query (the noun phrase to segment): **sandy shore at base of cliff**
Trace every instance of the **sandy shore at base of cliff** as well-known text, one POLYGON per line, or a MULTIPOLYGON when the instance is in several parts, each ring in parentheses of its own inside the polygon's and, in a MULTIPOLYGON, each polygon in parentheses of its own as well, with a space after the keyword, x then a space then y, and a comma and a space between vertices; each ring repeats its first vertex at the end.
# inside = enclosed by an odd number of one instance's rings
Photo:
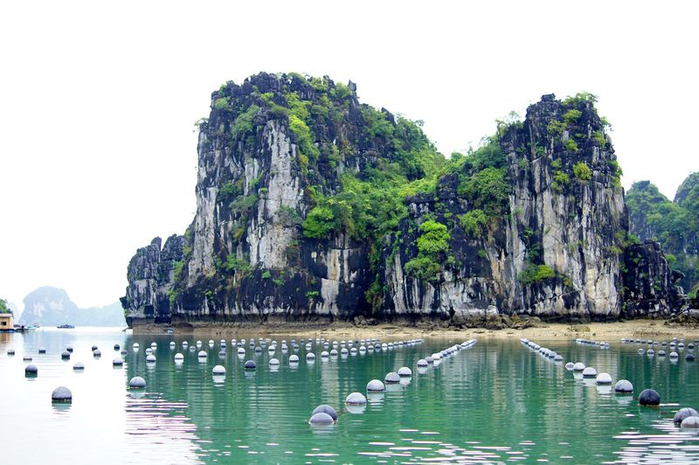
MULTIPOLYGON (((275 326, 249 324, 233 325, 202 324, 192 328, 174 328, 175 334, 219 335, 247 337, 258 335, 269 337, 294 335, 299 338, 356 339, 378 338, 384 340, 391 340, 421 338, 443 338, 461 340, 473 338, 511 338, 515 339, 526 338, 537 341, 546 340, 581 338, 610 342, 616 342, 623 338, 669 339, 673 337, 689 339, 699 339, 699 328, 667 323, 661 320, 633 320, 622 322, 576 324, 552 323, 542 323, 538 328, 490 330, 481 328, 467 328, 461 329, 413 327, 384 324, 373 326, 355 326, 348 324, 338 324, 307 327, 299 324, 289 326, 273 325, 275 326)), ((145 325, 134 328, 134 334, 162 334, 165 330, 164 326, 152 325, 145 325)))

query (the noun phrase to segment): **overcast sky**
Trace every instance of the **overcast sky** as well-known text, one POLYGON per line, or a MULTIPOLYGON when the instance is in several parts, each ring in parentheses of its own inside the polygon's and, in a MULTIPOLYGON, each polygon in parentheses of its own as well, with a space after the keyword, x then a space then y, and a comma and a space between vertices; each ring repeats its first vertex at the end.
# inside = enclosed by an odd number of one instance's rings
POLYGON ((495 130, 494 121, 514 110, 521 114, 545 92, 564 97, 583 90, 599 95, 598 111, 613 123, 612 141, 625 174, 622 182, 627 189, 635 180, 651 179, 671 199, 679 183, 692 171, 699 171, 696 134, 699 32, 697 2, 525 2, 521 1, 445 2, 368 2, 98 1, 7 1, 0 3, 0 296, 20 304, 25 295, 42 284, 64 288, 80 307, 109 304, 125 293, 127 263, 136 250, 154 237, 183 232, 195 213, 196 120, 209 114, 210 93, 227 80, 238 82, 259 71, 294 71, 357 83, 360 100, 425 122, 424 129, 444 154, 464 150, 495 130))

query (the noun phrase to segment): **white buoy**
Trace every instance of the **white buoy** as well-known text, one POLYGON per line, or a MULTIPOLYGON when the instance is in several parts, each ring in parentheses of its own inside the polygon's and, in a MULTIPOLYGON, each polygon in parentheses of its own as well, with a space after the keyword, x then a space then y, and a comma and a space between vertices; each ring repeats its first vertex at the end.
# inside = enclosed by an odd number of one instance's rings
POLYGON ((385 386, 383 382, 377 379, 372 379, 367 385, 367 391, 372 392, 381 392, 385 391, 385 386))
POLYGON ((361 393, 357 392, 350 393, 347 397, 345 401, 346 405, 364 405, 368 402, 367 401, 366 397, 361 393))
POLYGON ((69 388, 62 386, 58 386, 52 393, 52 402, 57 403, 72 403, 72 394, 69 388))
POLYGON ((586 367, 584 366, 586 365, 581 362, 576 362, 573 367, 573 370, 576 372, 580 372, 584 371, 586 367))
POLYGON ((596 378, 597 376, 597 370, 593 367, 587 367, 582 371, 583 378, 596 378))
POLYGON ((154 355, 150 354, 146 356, 146 362, 150 363, 155 362, 156 362, 156 357, 154 355))
POLYGON ((610 385, 612 382, 612 377, 608 373, 602 373, 598 374, 596 378, 596 384, 601 385, 610 385))
POLYGON ((269 360, 269 365, 272 366, 276 366, 280 365, 280 361, 278 359, 274 358, 273 358, 269 360))
POLYGON ((226 370, 224 366, 220 365, 217 365, 213 367, 212 372, 213 375, 224 375, 226 374, 226 370))
POLYGON ((146 384, 145 380, 141 377, 135 376, 137 377, 134 377, 130 380, 128 385, 129 387, 134 389, 139 388, 145 388, 146 384))
POLYGON ((410 368, 406 367, 402 367, 398 370, 397 374, 398 372, 399 377, 411 377, 412 375, 412 371, 410 368))
POLYGON ((205 351, 201 350, 198 354, 198 357, 201 358, 207 358, 207 353, 205 351))
POLYGON ((292 354, 289 358, 289 363, 298 363, 299 361, 299 359, 298 355, 292 354))
POLYGON ((177 353, 174 357, 175 362, 183 362, 184 358, 183 354, 181 353, 177 353))

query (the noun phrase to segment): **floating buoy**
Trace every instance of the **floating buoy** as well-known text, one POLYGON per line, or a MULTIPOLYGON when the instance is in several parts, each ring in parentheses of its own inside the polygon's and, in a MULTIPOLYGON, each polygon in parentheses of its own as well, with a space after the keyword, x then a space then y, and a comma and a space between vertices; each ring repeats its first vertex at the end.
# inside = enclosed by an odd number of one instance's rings
POLYGON ((313 425, 330 425, 334 423, 334 421, 332 417, 326 413, 322 412, 317 413, 310 418, 309 423, 313 425))
POLYGON ((337 414, 334 408, 329 405, 325 404, 324 404, 315 408, 312 413, 312 416, 318 413, 322 412, 328 414, 335 422, 337 419, 337 414))
POLYGON ((129 388, 136 389, 145 388, 146 386, 146 381, 141 377, 136 376, 131 379, 128 384, 129 388))
POLYGON ((80 362, 76 362, 73 366, 73 370, 78 371, 84 370, 84 364, 80 362))
POLYGON ((699 417, 699 412, 692 408, 682 408, 674 416, 672 421, 676 424, 680 424, 685 419, 692 416, 699 417))
POLYGON ((247 370, 252 370, 256 369, 256 362, 253 361, 253 360, 249 360, 245 362, 244 367, 247 370))
POLYGON ((385 387, 383 382, 377 379, 372 379, 367 385, 367 391, 374 392, 380 392, 385 391, 385 387))
POLYGON ((582 371, 583 378, 594 378, 597 376, 597 372, 595 368, 593 367, 587 367, 582 371))
MULTIPOLYGON (((332 349, 330 352, 330 356, 333 357, 337 357, 338 355, 338 351, 336 349, 332 349)), ((343 349, 345 352, 346 354, 347 350, 347 349, 343 349)))
POLYGON ((101 357, 101 351, 97 349, 93 350, 93 356, 99 358, 97 357, 101 357))
POLYGON ((424 359, 419 359, 416 366, 424 368, 428 366, 428 362, 424 359))
POLYGON ((673 359, 677 359, 679 356, 677 352, 673 351, 669 354, 669 358, 673 359))
POLYGON ((16 355, 15 354, 15 350, 11 348, 7 350, 7 355, 12 356, 16 355))
POLYGON ((269 360, 269 365, 272 366, 278 366, 280 365, 280 361, 278 359, 274 358, 273 358, 269 360))
POLYGON ((67 351, 65 351, 61 354, 61 358, 64 360, 69 360, 71 356, 71 354, 67 351))
POLYGON ((623 379, 617 382, 614 387, 615 392, 620 393, 632 393, 633 391, 633 386, 631 382, 627 380, 623 379))
POLYGON ((245 349, 241 347, 237 349, 237 354, 240 355, 244 355, 245 353, 245 349))
POLYGON ((201 358, 205 358, 207 357, 207 353, 205 351, 201 350, 198 354, 198 357, 201 358))
POLYGON ((315 354, 311 352, 306 355, 306 360, 309 361, 315 361, 315 354))
POLYGON ((660 403, 660 396, 658 392, 652 389, 644 389, 639 396, 639 404, 646 406, 658 406, 660 403))
POLYGON ((139 349, 140 347, 139 343, 134 343, 132 346, 133 349, 139 349))
POLYGON ((329 357, 329 353, 326 351, 322 351, 321 354, 321 358, 327 358, 329 357))
POLYGON ((62 386, 58 386, 52 393, 52 402, 57 403, 72 403, 72 394, 69 388, 62 386))
POLYGON ((289 357, 289 363, 298 363, 299 361, 299 357, 297 355, 293 354, 289 357))
POLYGON ((43 348, 39 348, 38 351, 39 354, 46 354, 46 349, 42 347, 43 348))
POLYGON ((645 352, 645 351, 643 348, 639 348, 637 352, 638 352, 639 355, 643 355, 645 352))
POLYGON ((35 365, 31 364, 25 367, 25 376, 29 377, 33 377, 38 375, 38 369, 35 365))
POLYGON ((657 353, 658 357, 664 357, 666 356, 666 352, 663 350, 659 350, 657 353))
POLYGON ((98 350, 98 346, 94 345, 93 345, 91 349, 93 352, 97 350, 98 350))
POLYGON ((576 372, 582 372, 586 368, 584 363, 580 362, 578 362, 574 364, 573 370, 576 372))
POLYGON ((612 382, 612 378, 610 374, 604 372, 597 375, 596 380, 596 384, 601 385, 610 385, 612 382))
POLYGON ((398 370, 397 374, 398 372, 399 377, 411 377, 412 375, 412 371, 410 368, 406 367, 402 367, 398 370))
POLYGON ((156 362, 156 357, 154 355, 150 354, 151 355, 147 355, 146 360, 146 362, 151 363, 156 362))
POLYGON ((361 393, 357 392, 353 392, 346 397, 345 404, 348 405, 364 405, 368 402, 367 401, 366 397, 361 393))
POLYGON ((212 372, 213 375, 225 375, 226 373, 226 368, 221 365, 217 365, 213 367, 212 372))
POLYGON ((395 372, 389 372, 385 377, 384 382, 387 384, 396 384, 400 382, 400 376, 395 372))
POLYGON ((124 362, 122 358, 118 357, 114 359, 113 360, 113 366, 123 366, 124 362))
POLYGON ((682 421, 680 425, 681 428, 699 428, 699 417, 697 416, 689 416, 682 421))
POLYGON ((574 367, 574 363, 572 362, 568 362, 565 364, 565 368, 569 371, 572 371, 574 367))
POLYGON ((693 354, 687 354, 685 358, 686 361, 689 362, 694 362, 695 360, 695 355, 693 354))
POLYGON ((26 355, 24 356, 23 357, 23 361, 27 362, 32 361, 32 357, 27 355, 26 355))
POLYGON ((182 353, 177 353, 174 357, 175 362, 182 362, 184 359, 184 357, 182 353))
POLYGON ((169 347, 172 350, 176 348, 176 345, 174 341, 172 342, 170 342, 169 347))

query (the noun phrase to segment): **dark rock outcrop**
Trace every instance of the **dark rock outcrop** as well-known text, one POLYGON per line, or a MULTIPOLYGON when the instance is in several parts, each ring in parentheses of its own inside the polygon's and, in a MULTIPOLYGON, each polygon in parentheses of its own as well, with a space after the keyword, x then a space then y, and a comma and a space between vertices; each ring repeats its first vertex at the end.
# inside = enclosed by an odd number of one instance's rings
POLYGON ((624 297, 622 316, 630 318, 638 317, 665 318, 681 310, 687 304, 682 288, 675 284, 683 278, 682 273, 671 270, 658 242, 648 241, 642 244, 632 245, 625 249, 623 257, 623 272, 622 276, 624 297))
POLYGON ((127 324, 131 326, 135 318, 141 322, 170 323, 170 294, 175 276, 175 269, 178 262, 180 270, 183 256, 184 236, 172 235, 166 241, 165 246, 161 249, 161 239, 157 237, 153 239, 150 245, 139 249, 129 263, 127 275, 129 285, 126 291, 126 295, 120 299, 123 308, 128 310, 126 317, 127 324))

